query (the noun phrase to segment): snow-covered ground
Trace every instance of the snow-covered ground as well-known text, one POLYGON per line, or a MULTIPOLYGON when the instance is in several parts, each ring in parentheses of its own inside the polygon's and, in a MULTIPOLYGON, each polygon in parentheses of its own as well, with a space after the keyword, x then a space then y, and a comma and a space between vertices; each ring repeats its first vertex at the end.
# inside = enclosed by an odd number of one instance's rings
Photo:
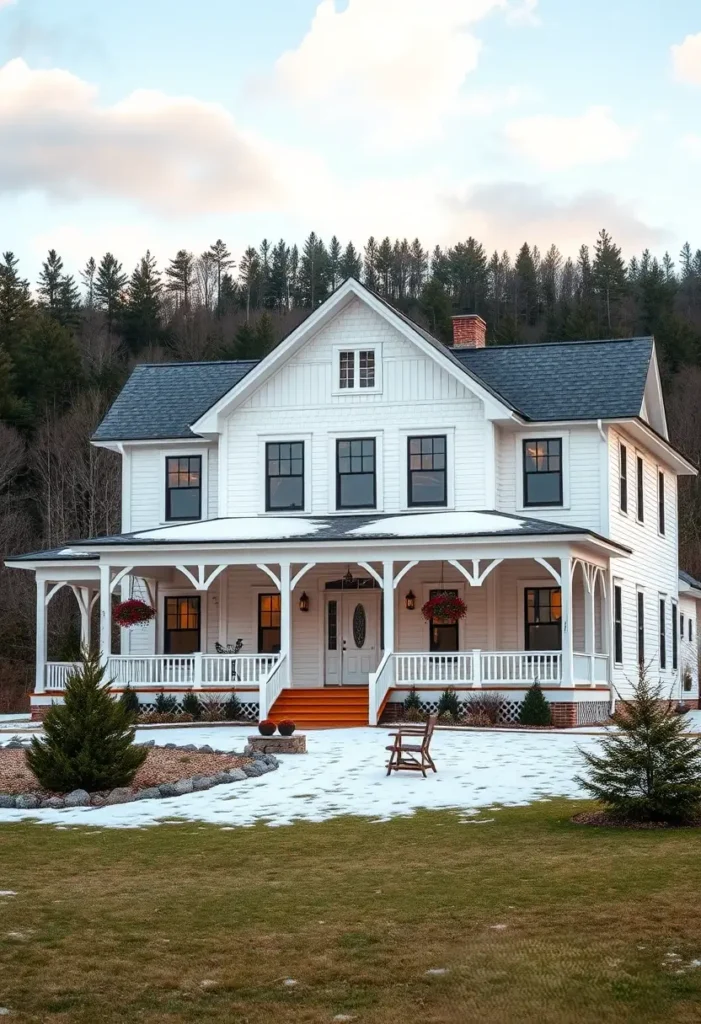
MULTIPOLYGON (((521 805, 546 797, 576 797, 584 795, 573 778, 582 769, 578 749, 597 746, 597 735, 436 731, 431 751, 439 771, 424 780, 420 774, 403 773, 386 778, 385 765, 389 730, 365 729, 311 731, 307 736, 308 754, 282 756, 279 770, 254 779, 180 797, 99 808, 27 811, 0 809, 0 823, 32 818, 56 825, 86 825, 104 827, 138 827, 154 825, 165 819, 199 820, 226 827, 250 826, 261 820, 273 826, 288 825, 296 819, 319 821, 343 814, 366 815, 378 820, 411 813, 420 808, 457 808, 465 814, 465 821, 485 819, 481 811, 496 804, 521 805)), ((210 744, 220 749, 242 749, 246 734, 237 728, 138 730, 138 739, 179 743, 210 744)))

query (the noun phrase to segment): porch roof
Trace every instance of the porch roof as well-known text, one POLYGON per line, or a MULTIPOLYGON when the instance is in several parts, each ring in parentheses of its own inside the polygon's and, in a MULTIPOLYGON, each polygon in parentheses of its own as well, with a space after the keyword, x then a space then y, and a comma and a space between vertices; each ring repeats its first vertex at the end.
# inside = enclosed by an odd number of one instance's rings
POLYGON ((72 561, 99 560, 100 549, 140 546, 147 547, 167 545, 223 545, 234 546, 251 544, 353 542, 396 540, 418 541, 422 540, 488 538, 527 538, 592 537, 626 553, 630 550, 586 528, 494 511, 438 511, 409 513, 320 516, 262 516, 221 518, 166 526, 130 533, 72 541, 63 547, 17 555, 7 559, 7 565, 40 561, 72 561))

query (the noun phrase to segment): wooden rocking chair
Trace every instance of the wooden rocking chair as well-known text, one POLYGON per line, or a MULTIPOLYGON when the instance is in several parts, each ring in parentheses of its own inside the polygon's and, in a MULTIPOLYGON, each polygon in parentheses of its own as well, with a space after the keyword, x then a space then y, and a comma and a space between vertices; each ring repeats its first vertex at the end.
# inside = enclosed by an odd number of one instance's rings
POLYGON ((427 768, 437 771, 429 751, 430 744, 437 718, 435 714, 428 718, 425 728, 407 727, 389 735, 394 737, 394 744, 385 748, 391 753, 387 766, 387 776, 393 771, 421 771, 425 779, 427 768), (413 738, 422 737, 420 742, 406 742, 406 737, 413 738))

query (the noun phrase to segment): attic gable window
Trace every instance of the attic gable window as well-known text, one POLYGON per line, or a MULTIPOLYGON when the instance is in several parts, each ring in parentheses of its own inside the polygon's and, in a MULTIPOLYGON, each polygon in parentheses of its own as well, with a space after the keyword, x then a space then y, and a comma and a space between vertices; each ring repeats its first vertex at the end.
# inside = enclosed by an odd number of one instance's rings
POLYGON ((334 351, 335 379, 334 394, 346 394, 350 392, 376 392, 380 390, 381 364, 379 346, 365 347, 356 347, 337 346, 334 351))

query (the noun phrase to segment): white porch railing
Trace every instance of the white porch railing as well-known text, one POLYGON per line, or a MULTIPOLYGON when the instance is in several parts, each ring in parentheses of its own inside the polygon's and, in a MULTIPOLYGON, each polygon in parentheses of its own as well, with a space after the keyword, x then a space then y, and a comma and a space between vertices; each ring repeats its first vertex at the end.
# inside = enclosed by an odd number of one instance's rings
MULTIPOLYGON (((217 686, 234 688, 238 685, 258 685, 274 668, 278 660, 278 655, 194 655, 113 655, 108 660, 106 677, 117 687, 130 686, 134 687, 153 686, 195 688, 217 686)), ((69 673, 80 666, 76 663, 50 662, 46 664, 45 681, 46 690, 63 691, 69 673)))
POLYGON ((437 683, 462 683, 471 682, 474 677, 473 664, 475 655, 481 653, 469 651, 446 654, 417 652, 405 653, 398 652, 394 654, 396 684, 409 683, 413 685, 437 683))
POLYGON ((80 667, 80 663, 72 662, 51 662, 46 664, 45 669, 45 689, 52 691, 63 691, 68 677, 71 673, 80 667))
POLYGON ((527 651, 529 652, 481 652, 481 682, 485 685, 492 683, 532 683, 536 681, 543 683, 560 683, 562 678, 562 659, 560 651, 540 652, 527 651))
POLYGON ((388 651, 383 657, 375 673, 371 673, 369 677, 369 725, 377 726, 382 705, 389 690, 395 683, 397 663, 397 656, 388 651))
POLYGON ((574 653, 573 657, 574 683, 588 683, 593 686, 598 683, 608 684, 609 670, 609 656, 605 654, 596 654, 574 653))
POLYGON ((271 709, 283 690, 289 686, 289 677, 287 656, 283 654, 268 674, 259 679, 259 717, 261 721, 268 717, 271 709))

